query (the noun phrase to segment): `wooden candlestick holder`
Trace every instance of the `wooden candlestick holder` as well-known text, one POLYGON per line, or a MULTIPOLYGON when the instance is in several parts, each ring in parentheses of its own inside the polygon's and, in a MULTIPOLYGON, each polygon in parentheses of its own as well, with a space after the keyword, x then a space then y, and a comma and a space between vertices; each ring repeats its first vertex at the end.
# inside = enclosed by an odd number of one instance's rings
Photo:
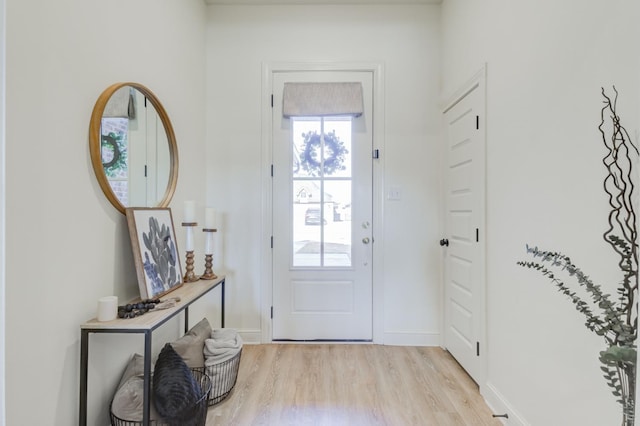
POLYGON ((186 283, 194 282, 199 280, 199 278, 194 272, 194 251, 186 251, 186 272, 183 281, 186 283))
MULTIPOLYGON (((199 277, 193 272, 194 268, 194 253, 193 249, 186 251, 186 272, 183 278, 183 282, 188 283, 198 281, 199 277)), ((193 247, 193 228, 198 224, 195 222, 183 222, 182 226, 186 228, 186 242, 187 248, 193 247)))
POLYGON ((204 228, 202 232, 206 232, 205 253, 205 270, 200 279, 209 280, 217 278, 217 275, 212 271, 213 255, 212 253, 213 249, 213 233, 218 231, 217 229, 211 228, 204 228))

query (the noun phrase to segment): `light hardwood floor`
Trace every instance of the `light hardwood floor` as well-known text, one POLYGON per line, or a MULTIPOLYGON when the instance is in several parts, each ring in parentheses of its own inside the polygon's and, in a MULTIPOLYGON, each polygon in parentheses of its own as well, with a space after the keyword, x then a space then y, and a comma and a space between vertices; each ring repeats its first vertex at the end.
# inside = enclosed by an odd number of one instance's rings
POLYGON ((453 425, 486 426, 502 425, 492 414, 479 394, 477 386, 446 351, 433 347, 404 347, 375 345, 305 344, 244 345, 236 387, 230 396, 218 405, 209 408, 206 426, 223 425, 424 425, 448 426, 453 425))

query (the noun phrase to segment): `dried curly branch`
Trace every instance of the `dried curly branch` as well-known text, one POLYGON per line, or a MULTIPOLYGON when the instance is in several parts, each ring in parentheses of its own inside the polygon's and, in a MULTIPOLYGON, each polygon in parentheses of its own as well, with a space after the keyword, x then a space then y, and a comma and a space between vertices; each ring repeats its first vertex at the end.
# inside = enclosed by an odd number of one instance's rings
POLYGON ((604 338, 608 348, 600 353, 601 368, 606 382, 612 389, 623 409, 623 426, 633 426, 635 417, 635 408, 638 311, 636 305, 638 286, 638 246, 637 219, 634 207, 635 177, 633 173, 640 154, 624 127, 616 110, 618 93, 614 86, 615 97, 611 98, 602 90, 604 105, 601 111, 601 122, 598 127, 607 152, 602 161, 607 171, 603 184, 610 209, 607 219, 607 228, 601 236, 619 257, 618 266, 623 275, 617 290, 617 300, 606 294, 591 279, 572 263, 569 257, 557 252, 545 251, 527 246, 527 252, 540 261, 519 261, 518 265, 536 270, 551 280, 558 290, 569 298, 577 310, 585 316, 587 329, 604 338), (586 301, 568 286, 558 274, 564 272, 577 281, 578 285, 584 289, 590 300, 586 301))

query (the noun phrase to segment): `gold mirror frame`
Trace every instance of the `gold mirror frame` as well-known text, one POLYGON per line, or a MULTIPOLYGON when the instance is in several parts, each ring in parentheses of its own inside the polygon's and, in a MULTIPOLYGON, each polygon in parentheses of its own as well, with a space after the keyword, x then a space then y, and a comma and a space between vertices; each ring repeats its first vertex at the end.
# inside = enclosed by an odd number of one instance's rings
POLYGON ((120 88, 128 86, 138 90, 151 102, 162 122, 169 143, 170 167, 169 177, 166 190, 163 197, 156 206, 126 206, 130 207, 167 207, 172 199, 177 185, 178 169, 178 156, 176 139, 171 122, 163 106, 153 92, 146 87, 138 83, 128 82, 114 83, 104 90, 96 102, 92 112, 89 133, 90 156, 95 175, 104 194, 114 207, 123 214, 125 214, 125 207, 119 200, 113 191, 104 171, 102 159, 101 126, 105 108, 112 95, 120 88))

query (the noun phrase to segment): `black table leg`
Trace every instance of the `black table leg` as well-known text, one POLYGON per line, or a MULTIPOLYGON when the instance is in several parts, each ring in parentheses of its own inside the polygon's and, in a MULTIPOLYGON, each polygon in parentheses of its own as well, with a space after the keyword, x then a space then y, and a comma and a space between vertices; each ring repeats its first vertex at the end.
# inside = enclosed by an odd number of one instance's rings
POLYGON ((143 426, 150 426, 150 410, 151 380, 151 340, 152 334, 151 330, 145 331, 144 364, 144 375, 143 408, 143 426))
POLYGON ((87 401, 88 379, 88 342, 89 334, 88 330, 81 330, 81 343, 80 388, 79 424, 81 426, 86 426, 87 420, 87 401))
POLYGON ((225 280, 222 280, 221 285, 221 328, 225 328, 225 280))

